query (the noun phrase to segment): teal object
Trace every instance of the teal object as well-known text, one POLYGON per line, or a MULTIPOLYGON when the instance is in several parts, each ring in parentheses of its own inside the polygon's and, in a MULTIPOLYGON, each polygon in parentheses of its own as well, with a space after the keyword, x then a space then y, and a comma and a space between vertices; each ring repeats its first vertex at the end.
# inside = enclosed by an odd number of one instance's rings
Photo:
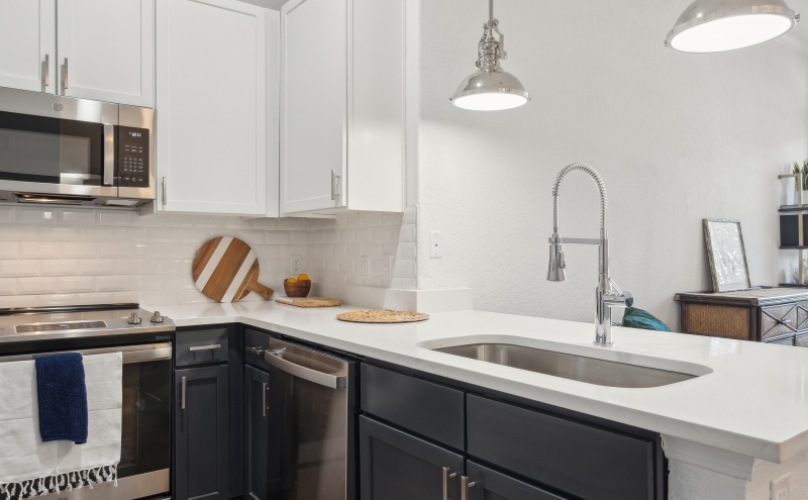
POLYGON ((661 331, 672 331, 665 323, 646 311, 638 308, 631 307, 627 307, 624 312, 622 324, 627 327, 661 331))

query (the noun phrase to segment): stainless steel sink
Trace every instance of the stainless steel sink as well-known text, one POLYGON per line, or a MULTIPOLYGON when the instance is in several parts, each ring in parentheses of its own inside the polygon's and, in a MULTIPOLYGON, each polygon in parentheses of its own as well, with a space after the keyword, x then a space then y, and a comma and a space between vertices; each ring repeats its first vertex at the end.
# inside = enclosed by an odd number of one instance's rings
POLYGON ((697 375, 599 359, 524 346, 499 343, 476 343, 432 349, 436 351, 545 374, 597 385, 626 388, 645 388, 665 386, 697 377, 697 375))

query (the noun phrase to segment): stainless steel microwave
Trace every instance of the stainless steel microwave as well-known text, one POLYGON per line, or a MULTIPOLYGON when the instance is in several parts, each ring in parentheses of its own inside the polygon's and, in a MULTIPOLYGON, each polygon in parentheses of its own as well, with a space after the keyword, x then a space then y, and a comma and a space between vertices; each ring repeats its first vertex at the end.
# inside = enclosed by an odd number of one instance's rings
POLYGON ((154 113, 153 109, 11 89, 0 88, 0 202, 38 203, 122 207, 135 208, 155 199, 155 181, 153 135, 154 113))

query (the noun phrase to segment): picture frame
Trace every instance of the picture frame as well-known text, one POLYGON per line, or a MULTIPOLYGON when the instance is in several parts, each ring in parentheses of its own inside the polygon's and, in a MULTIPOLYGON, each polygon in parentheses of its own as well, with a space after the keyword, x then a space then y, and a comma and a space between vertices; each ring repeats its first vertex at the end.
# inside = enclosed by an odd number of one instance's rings
POLYGON ((710 267, 711 276, 714 292, 724 292, 750 289, 751 285, 741 229, 740 221, 703 219, 703 227, 710 267))

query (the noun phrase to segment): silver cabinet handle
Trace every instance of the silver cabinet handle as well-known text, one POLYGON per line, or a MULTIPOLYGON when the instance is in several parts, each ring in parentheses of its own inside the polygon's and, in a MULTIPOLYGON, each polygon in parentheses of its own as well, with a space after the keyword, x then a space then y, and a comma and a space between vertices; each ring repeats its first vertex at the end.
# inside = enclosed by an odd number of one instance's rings
POLYGON ((162 200, 162 204, 164 207, 167 203, 167 182, 166 177, 162 177, 162 190, 161 196, 162 200))
POLYGON ((50 83, 50 71, 49 54, 45 54, 43 65, 43 75, 42 79, 43 87, 48 87, 50 83))
POLYGON ((450 469, 446 467, 442 467, 442 500, 450 500, 449 495, 449 479, 453 478, 457 476, 457 472, 450 473, 450 469))
POLYGON ((346 387, 346 376, 338 376, 322 372, 293 363, 283 358, 285 348, 279 352, 268 351, 264 355, 264 359, 267 363, 284 372, 294 376, 328 388, 337 389, 346 387))
POLYGON ((115 127, 113 124, 103 123, 104 145, 104 149, 103 154, 104 158, 103 173, 103 185, 108 186, 114 186, 115 155, 115 127))
POLYGON ((211 350, 216 350, 221 349, 222 345, 220 344, 209 344, 211 345, 207 345, 193 346, 189 347, 189 351, 193 352, 211 350))
POLYGON ((461 476, 461 500, 469 500, 469 489, 475 486, 476 482, 472 481, 470 482, 468 476, 461 476))
POLYGON ((336 200, 340 197, 339 190, 339 185, 340 177, 335 170, 331 170, 331 200, 336 200))
POLYGON ((262 417, 267 417, 267 397, 268 383, 262 383, 262 417))
POLYGON ((187 381, 186 377, 182 377, 181 380, 181 410, 185 411, 186 407, 186 403, 187 385, 187 381))
POLYGON ((63 91, 69 89, 68 78, 68 72, 69 70, 68 65, 69 63, 68 58, 65 58, 63 63, 61 67, 62 73, 62 87, 63 91))
POLYGON ((245 350, 249 352, 259 356, 263 356, 263 355, 266 350, 267 349, 262 347, 256 346, 249 346, 251 347, 246 347, 246 349, 245 350))

